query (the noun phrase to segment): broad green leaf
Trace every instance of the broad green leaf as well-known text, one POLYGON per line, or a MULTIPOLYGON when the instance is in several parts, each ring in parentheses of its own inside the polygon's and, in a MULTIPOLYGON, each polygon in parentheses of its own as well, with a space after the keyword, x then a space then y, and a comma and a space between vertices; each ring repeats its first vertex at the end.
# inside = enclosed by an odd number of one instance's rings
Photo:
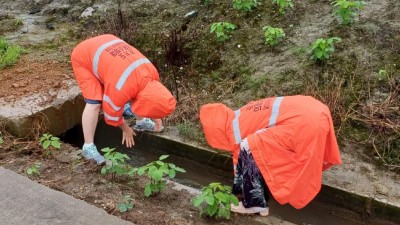
POLYGON ((213 205, 215 201, 214 196, 210 195, 209 195, 205 197, 205 199, 208 205, 213 205))
POLYGON ((146 169, 146 167, 140 167, 137 172, 139 176, 142 176, 144 173, 146 169))
POLYGON ((163 160, 169 157, 169 155, 163 155, 159 157, 159 160, 163 160))
POLYGON ((186 173, 186 170, 182 168, 178 167, 176 167, 175 170, 179 172, 186 173))
POLYGON ((159 170, 154 170, 151 175, 152 178, 156 181, 157 181, 161 180, 163 173, 159 170))
POLYGON ((229 197, 225 194, 224 194, 221 192, 217 192, 215 195, 215 197, 219 199, 219 200, 223 202, 227 202, 229 197))
POLYGON ((239 204, 239 201, 237 197, 236 196, 231 194, 230 197, 230 202, 236 206, 240 205, 239 204))
POLYGON ((208 215, 212 216, 215 215, 218 209, 218 204, 216 203, 212 205, 210 205, 207 207, 207 211, 208 215))
POLYGON ((102 167, 101 171, 101 175, 102 173, 103 175, 106 174, 107 170, 107 168, 106 167, 102 167))
POLYGON ((56 148, 59 149, 60 149, 61 143, 57 140, 53 140, 52 142, 51 140, 51 145, 56 148))
POLYGON ((151 195, 151 188, 149 184, 147 184, 144 191, 145 196, 147 197, 151 195))
POLYGON ((118 204, 118 208, 121 213, 123 213, 127 211, 128 210, 127 206, 123 203, 119 203, 121 204, 118 204))
POLYGON ((170 178, 174 178, 176 175, 176 174, 175 170, 172 169, 168 171, 168 174, 170 178))
POLYGON ((131 203, 127 203, 125 204, 128 209, 132 209, 133 208, 133 204, 131 203))
POLYGON ((201 196, 198 196, 193 199, 193 203, 195 207, 197 207, 204 201, 204 197, 200 195, 201 196))
POLYGON ((51 143, 50 140, 45 140, 43 143, 43 148, 46 149, 48 148, 51 143))
POLYGON ((51 137, 51 140, 54 141, 58 141, 60 139, 57 137, 51 137))

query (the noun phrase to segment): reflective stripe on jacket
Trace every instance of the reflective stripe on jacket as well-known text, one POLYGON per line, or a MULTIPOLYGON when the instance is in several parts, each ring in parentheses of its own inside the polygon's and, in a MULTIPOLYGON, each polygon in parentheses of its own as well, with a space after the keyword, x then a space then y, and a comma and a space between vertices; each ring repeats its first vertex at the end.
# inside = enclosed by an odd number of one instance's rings
POLYGON ((142 90, 150 80, 155 80, 159 81, 159 76, 158 72, 152 63, 142 54, 136 49, 114 35, 107 34, 91 38, 84 41, 77 45, 73 52, 73 56, 71 60, 78 60, 80 64, 92 72, 95 77, 102 83, 103 87, 103 96, 102 107, 106 123, 115 126, 117 126, 123 123, 123 106, 129 101, 136 98, 140 90, 142 90))
POLYGON ((342 164, 330 113, 328 107, 310 96, 288 96, 282 97, 267 98, 251 102, 234 112, 222 104, 211 104, 203 106, 200 112, 200 117, 207 141, 211 146, 225 150, 232 151, 234 164, 238 164, 239 144, 242 139, 247 138, 253 156, 274 198, 281 204, 289 203, 296 208, 301 208, 308 204, 316 195, 320 191, 322 179, 322 171, 333 165, 342 164))

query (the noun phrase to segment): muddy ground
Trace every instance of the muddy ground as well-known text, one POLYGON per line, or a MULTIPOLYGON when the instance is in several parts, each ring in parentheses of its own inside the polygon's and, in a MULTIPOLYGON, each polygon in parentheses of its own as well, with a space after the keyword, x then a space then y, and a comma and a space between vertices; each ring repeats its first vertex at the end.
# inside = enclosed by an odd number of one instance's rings
POLYGON ((61 191, 105 210, 112 215, 118 216, 139 225, 164 224, 168 225, 209 224, 224 225, 231 224, 238 225, 249 221, 247 217, 232 215, 232 220, 217 220, 204 217, 200 217, 199 210, 192 205, 191 201, 194 195, 185 190, 172 190, 173 184, 168 185, 166 189, 157 196, 145 197, 144 192, 144 185, 149 181, 146 177, 136 176, 132 177, 128 176, 118 176, 114 179, 109 175, 101 175, 100 170, 102 168, 93 163, 79 158, 80 151, 76 148, 67 144, 63 144, 60 150, 45 151, 36 143, 21 142, 20 140, 6 138, 5 142, 0 151, 0 165, 6 168, 29 177, 37 182, 56 190, 61 191), (125 213, 121 213, 118 208, 118 204, 122 203, 125 195, 129 195, 132 200, 133 208, 125 213), (36 163, 41 163, 39 170, 39 174, 28 175, 26 171, 36 163))

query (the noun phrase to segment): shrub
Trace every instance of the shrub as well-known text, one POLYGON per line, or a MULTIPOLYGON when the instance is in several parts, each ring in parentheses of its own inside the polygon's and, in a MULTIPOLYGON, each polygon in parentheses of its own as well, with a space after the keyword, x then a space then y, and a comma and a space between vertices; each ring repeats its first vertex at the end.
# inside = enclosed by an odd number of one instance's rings
POLYGON ((146 165, 139 168, 134 168, 134 170, 139 176, 146 175, 150 178, 150 182, 146 184, 144 192, 145 196, 147 197, 151 195, 157 194, 166 187, 166 181, 161 178, 168 176, 171 178, 175 178, 176 172, 186 172, 185 170, 170 163, 163 162, 163 160, 170 156, 166 155, 163 155, 159 157, 159 160, 151 162, 146 165))
POLYGON ((107 173, 112 174, 112 177, 115 178, 115 174, 120 175, 122 175, 127 174, 130 169, 130 168, 125 162, 125 160, 130 159, 126 154, 123 154, 118 152, 114 152, 116 148, 110 148, 107 147, 100 150, 105 153, 104 156, 105 160, 109 163, 102 167, 101 172, 103 175, 107 173))
POLYGON ((319 60, 321 61, 329 59, 334 51, 335 51, 334 44, 336 42, 340 42, 341 40, 341 38, 337 37, 333 37, 327 39, 319 38, 313 43, 312 48, 312 54, 311 58, 314 60, 318 61, 319 60))
POLYGON ((8 43, 4 38, 0 37, 0 69, 2 69, 4 68, 15 64, 22 51, 22 48, 17 45, 13 45, 8 43))
POLYGON ((274 46, 279 43, 280 40, 284 37, 285 37, 285 34, 282 28, 276 28, 269 26, 268 26, 263 27, 263 28, 265 40, 265 44, 269 46, 274 46))
POLYGON ((229 33, 236 29, 236 25, 233 24, 228 22, 215 22, 217 23, 213 23, 210 28, 210 33, 216 33, 216 37, 218 41, 223 42, 229 39, 229 33))
POLYGON ((242 11, 249 12, 254 8, 261 4, 261 3, 256 0, 233 0, 233 7, 238 10, 242 11))
POLYGON ((202 193, 193 199, 193 205, 201 209, 200 213, 201 215, 205 214, 211 217, 230 219, 230 214, 231 204, 238 205, 239 201, 235 195, 231 194, 231 187, 222 185, 219 183, 212 183, 207 186, 201 189, 202 193))
POLYGON ((289 8, 293 8, 293 5, 292 0, 273 0, 271 1, 279 6, 279 13, 281 14, 285 14, 286 12, 289 8))
POLYGON ((346 25, 352 23, 354 19, 358 14, 357 11, 361 10, 364 7, 365 3, 361 1, 356 1, 340 0, 336 0, 333 2, 334 6, 334 12, 333 10, 334 15, 338 16, 341 18, 342 24, 346 25))

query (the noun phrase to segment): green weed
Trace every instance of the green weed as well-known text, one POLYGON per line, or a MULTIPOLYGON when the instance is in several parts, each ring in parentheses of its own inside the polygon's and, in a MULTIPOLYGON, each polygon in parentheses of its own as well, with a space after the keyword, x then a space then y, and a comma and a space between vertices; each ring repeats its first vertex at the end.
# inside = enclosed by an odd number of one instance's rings
POLYGON ((38 176, 40 175, 40 171, 39 170, 41 166, 41 163, 40 162, 36 162, 35 164, 29 167, 26 171, 26 172, 29 176, 33 175, 34 176, 38 176))
POLYGON ((285 14, 286 12, 289 8, 293 8, 294 4, 293 6, 292 0, 273 0, 271 1, 279 6, 279 13, 281 14, 285 14))
POLYGON ((277 28, 269 26, 266 26, 262 28, 264 32, 265 44, 269 46, 274 46, 278 44, 281 39, 285 37, 285 34, 282 28, 277 28))
POLYGON ((365 4, 364 2, 360 1, 337 0, 336 0, 332 3, 334 4, 334 9, 333 13, 335 16, 339 16, 341 19, 341 23, 345 25, 347 25, 353 22, 355 17, 359 14, 357 12, 363 8, 365 4))
POLYGON ((201 215, 205 214, 211 217, 229 219, 230 217, 230 208, 233 203, 236 207, 239 203, 237 197, 231 193, 231 187, 222 185, 219 183, 211 183, 202 189, 202 193, 194 198, 192 201, 194 206, 200 208, 200 213, 201 215))
POLYGON ((315 60, 316 61, 323 61, 329 59, 335 50, 334 44, 336 43, 334 42, 340 42, 341 40, 341 38, 337 37, 333 37, 331 38, 326 39, 322 38, 318 38, 313 44, 311 48, 312 48, 312 54, 311 59, 315 60))
POLYGON ((130 195, 125 195, 122 202, 117 205, 118 209, 121 213, 125 213, 131 209, 133 208, 132 200, 130 195))
POLYGON ((229 35, 231 32, 237 28, 237 26, 231 23, 227 22, 215 22, 217 23, 213 23, 210 28, 210 33, 215 33, 218 41, 223 42, 229 39, 230 38, 229 35))
POLYGON ((126 154, 118 153, 120 152, 115 152, 115 148, 110 148, 107 147, 100 150, 105 153, 104 156, 105 160, 109 163, 102 167, 101 172, 103 175, 108 173, 111 174, 113 179, 115 178, 115 175, 121 175, 128 174, 129 170, 131 169, 130 166, 126 164, 125 160, 131 159, 126 154))
POLYGON ((10 44, 2 37, 0 37, 0 69, 2 69, 6 67, 14 65, 22 52, 22 48, 20 46, 16 45, 10 44))
POLYGON ((46 133, 41 136, 43 137, 40 137, 39 142, 44 149, 48 149, 49 147, 53 147, 57 149, 60 149, 61 145, 59 138, 54 136, 46 133))
POLYGON ((132 172, 137 172, 139 176, 146 175, 150 178, 150 182, 146 184, 145 188, 144 193, 146 197, 157 194, 165 188, 166 181, 161 178, 168 176, 169 178, 173 178, 176 176, 176 172, 183 172, 181 173, 187 172, 182 168, 178 167, 171 163, 167 163, 162 161, 170 156, 166 155, 163 155, 159 157, 159 160, 151 162, 146 165, 139 168, 134 168, 132 172))
POLYGON ((259 1, 255 0, 233 0, 233 7, 238 10, 246 12, 249 12, 254 8, 262 4, 259 1))

